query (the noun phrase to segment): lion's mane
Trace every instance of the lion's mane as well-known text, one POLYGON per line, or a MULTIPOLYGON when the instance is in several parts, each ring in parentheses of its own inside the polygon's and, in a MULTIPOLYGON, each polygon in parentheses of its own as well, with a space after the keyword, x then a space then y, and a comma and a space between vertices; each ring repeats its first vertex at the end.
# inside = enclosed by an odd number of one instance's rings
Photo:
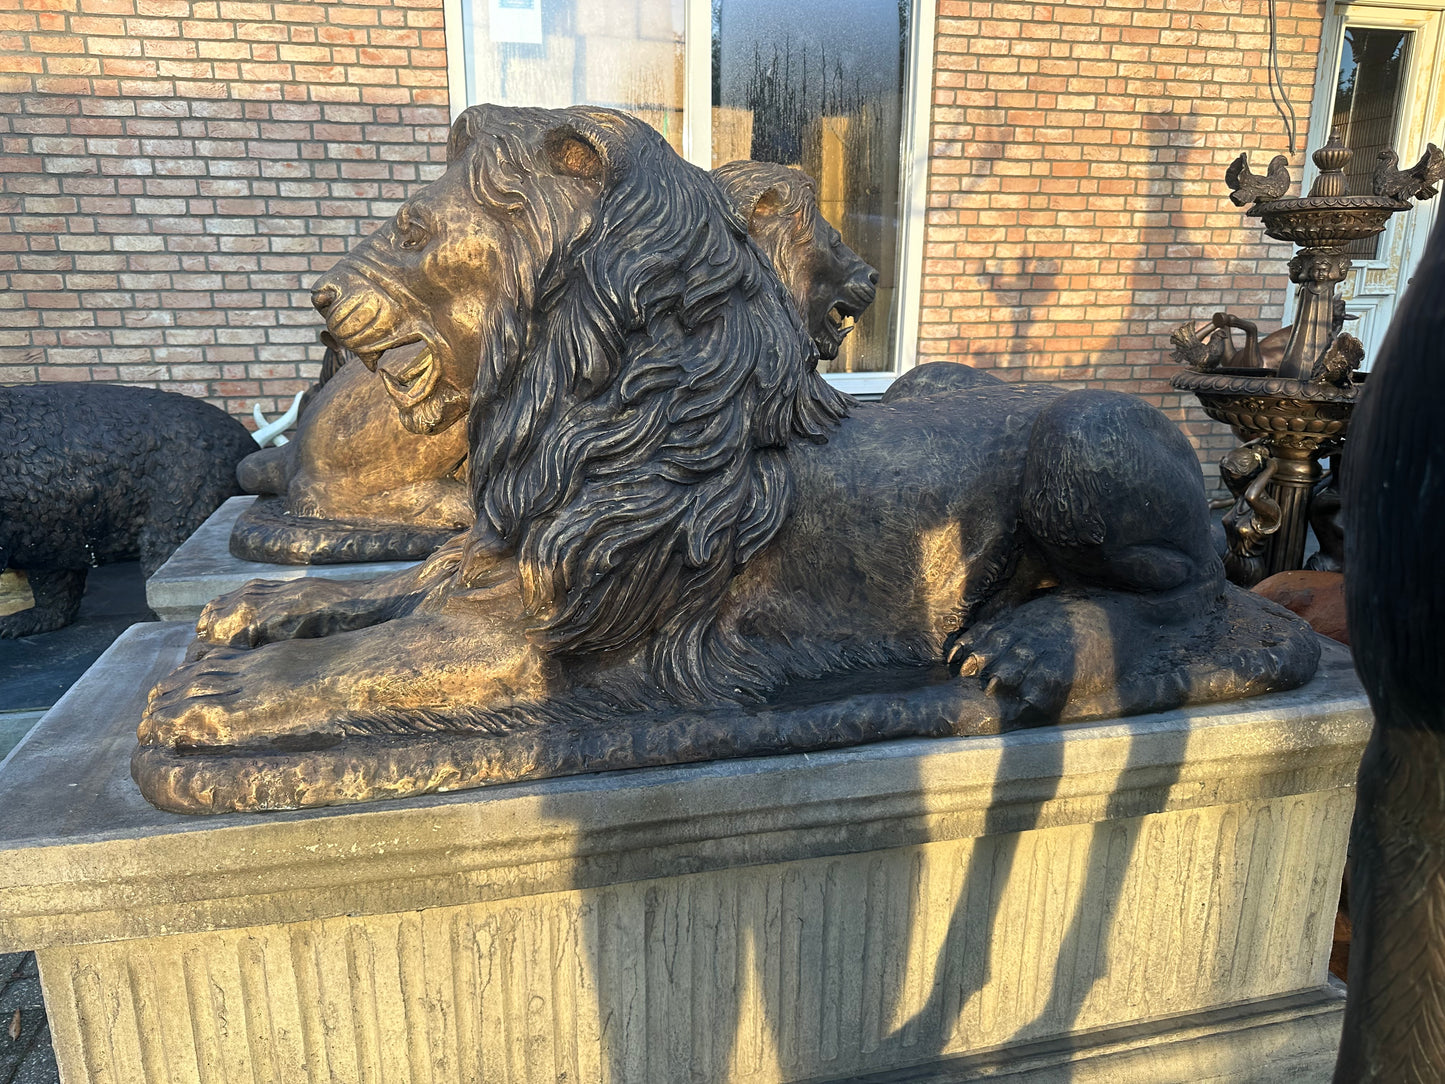
POLYGON ((724 592, 738 569, 772 540, 789 514, 792 492, 786 449, 793 439, 824 440, 852 402, 818 375, 816 348, 745 225, 706 173, 680 160, 653 129, 626 114, 586 108, 536 112, 543 139, 528 139, 513 110, 503 123, 484 106, 467 110, 454 126, 448 156, 466 159, 472 193, 479 205, 509 213, 516 296, 496 306, 495 326, 487 329, 469 415, 472 493, 478 524, 517 556, 526 608, 542 622, 537 636, 552 655, 630 653, 647 644, 649 674, 673 698, 697 702, 728 695, 737 652, 717 618, 724 592), (579 209, 549 201, 544 177, 571 154, 565 142, 593 149, 590 205, 579 209))
POLYGON ((757 241, 771 256, 777 274, 795 297, 805 296, 804 268, 799 265, 799 256, 816 248, 820 217, 814 180, 800 169, 788 167, 763 173, 753 161, 743 160, 724 164, 713 170, 712 175, 732 204, 750 215, 765 194, 770 194, 779 200, 774 213, 764 217, 752 227, 763 232, 757 241))

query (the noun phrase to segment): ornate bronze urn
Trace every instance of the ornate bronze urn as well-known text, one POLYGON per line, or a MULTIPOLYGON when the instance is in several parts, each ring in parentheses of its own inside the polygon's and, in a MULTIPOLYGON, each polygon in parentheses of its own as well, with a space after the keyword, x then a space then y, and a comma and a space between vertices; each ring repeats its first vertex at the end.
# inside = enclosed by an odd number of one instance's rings
POLYGON ((1312 155, 1320 173, 1307 197, 1283 198, 1290 184, 1286 158, 1277 155, 1263 177, 1251 173, 1243 154, 1225 172, 1233 202, 1264 222, 1266 235, 1300 246, 1289 264, 1289 278, 1296 286, 1296 321, 1260 342, 1255 324, 1227 313, 1217 313, 1204 325, 1183 324, 1172 336, 1176 357, 1188 368, 1173 378, 1173 387, 1195 393, 1208 415, 1229 425, 1245 444, 1221 461, 1221 474, 1236 500, 1224 521, 1230 549, 1225 564, 1233 582, 1249 586, 1272 574, 1302 566, 1312 492, 1322 475, 1319 459, 1341 451, 1362 376, 1355 372, 1365 353, 1359 339, 1341 330, 1345 313, 1335 291, 1352 266, 1344 246, 1382 232, 1392 215, 1436 194, 1435 184, 1445 172, 1445 156, 1432 144, 1414 167, 1400 171, 1393 151, 1381 152, 1370 195, 1350 195, 1345 170, 1352 155, 1336 128, 1327 144, 1312 155), (1244 347, 1234 349, 1232 329, 1244 331, 1244 347), (1274 361, 1280 339, 1286 340, 1274 361))

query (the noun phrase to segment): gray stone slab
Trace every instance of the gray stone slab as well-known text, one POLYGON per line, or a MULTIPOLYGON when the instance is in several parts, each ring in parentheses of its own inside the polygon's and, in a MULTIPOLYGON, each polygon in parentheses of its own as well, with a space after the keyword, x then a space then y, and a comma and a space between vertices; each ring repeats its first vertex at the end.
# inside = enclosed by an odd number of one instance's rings
POLYGON ((129 781, 127 763, 147 686, 180 658, 190 630, 174 623, 130 629, 0 767, 0 952, 35 947, 59 1064, 67 1081, 302 1081, 318 1079, 432 1080, 725 1081, 742 1084, 883 1078, 949 1081, 982 1077, 1077 1084, 1325 1082, 1341 1016, 1326 970, 1357 764, 1372 721, 1345 651, 1326 644, 1321 672, 1305 689, 1233 704, 995 737, 901 741, 854 749, 568 778, 360 806, 277 814, 181 817, 149 808, 129 781))
POLYGON ((207 602, 254 579, 286 580, 311 576, 321 576, 334 579, 366 579, 411 566, 416 562, 386 562, 330 565, 284 565, 245 561, 233 557, 229 551, 229 540, 235 520, 256 497, 244 496, 229 499, 195 532, 146 583, 147 603, 162 620, 194 622, 207 602))

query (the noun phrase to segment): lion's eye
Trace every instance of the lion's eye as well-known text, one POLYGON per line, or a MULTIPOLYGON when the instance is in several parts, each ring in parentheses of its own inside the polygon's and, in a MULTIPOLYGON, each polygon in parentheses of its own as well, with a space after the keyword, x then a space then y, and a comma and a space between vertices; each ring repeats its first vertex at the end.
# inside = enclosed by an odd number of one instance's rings
POLYGON ((430 239, 430 232, 408 212, 407 208, 403 207, 397 214, 395 224, 399 244, 403 249, 414 250, 424 247, 430 239))

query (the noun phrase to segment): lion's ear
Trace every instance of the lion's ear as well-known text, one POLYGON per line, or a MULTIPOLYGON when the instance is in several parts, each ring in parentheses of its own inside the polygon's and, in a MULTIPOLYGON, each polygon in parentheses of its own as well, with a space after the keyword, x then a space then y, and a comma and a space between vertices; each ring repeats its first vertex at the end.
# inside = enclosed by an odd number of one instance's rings
POLYGON ((548 159, 557 173, 589 180, 596 180, 602 177, 604 172, 604 163, 601 155, 593 143, 570 125, 548 131, 544 141, 544 148, 548 159))
POLYGON ((448 163, 458 160, 469 150, 485 123, 483 106, 474 106, 466 109, 454 122, 449 133, 447 148, 447 159, 448 163))
POLYGON ((780 183, 770 187, 763 191, 754 204, 749 222, 760 217, 775 217, 787 213, 787 194, 786 187, 780 183))

